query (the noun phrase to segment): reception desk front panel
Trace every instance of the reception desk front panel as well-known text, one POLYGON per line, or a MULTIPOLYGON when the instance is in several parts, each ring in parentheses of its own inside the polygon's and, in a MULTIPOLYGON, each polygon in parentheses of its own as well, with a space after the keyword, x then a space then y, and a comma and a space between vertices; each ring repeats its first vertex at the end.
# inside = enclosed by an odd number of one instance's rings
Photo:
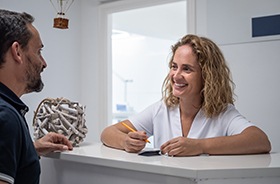
POLYGON ((274 184, 280 184, 280 153, 263 154, 255 155, 214 156, 177 157, 157 156, 139 156, 138 154, 128 153, 124 151, 109 148, 100 143, 83 143, 80 147, 74 148, 73 152, 53 153, 41 159, 42 167, 41 183, 82 183, 99 183, 106 184, 111 182, 115 184, 123 184, 127 183, 140 184, 164 183, 177 184, 177 183, 192 184, 196 183, 205 184, 233 183, 274 184))

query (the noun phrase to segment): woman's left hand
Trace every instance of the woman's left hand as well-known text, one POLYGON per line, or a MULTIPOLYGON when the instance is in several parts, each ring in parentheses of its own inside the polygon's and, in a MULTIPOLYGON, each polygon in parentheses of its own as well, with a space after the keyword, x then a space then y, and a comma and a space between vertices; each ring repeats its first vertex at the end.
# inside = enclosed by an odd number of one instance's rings
POLYGON ((184 137, 178 137, 170 140, 163 144, 160 149, 161 149, 161 153, 170 156, 190 156, 199 155, 203 153, 203 152, 202 148, 200 144, 201 140, 197 139, 192 139, 184 137))

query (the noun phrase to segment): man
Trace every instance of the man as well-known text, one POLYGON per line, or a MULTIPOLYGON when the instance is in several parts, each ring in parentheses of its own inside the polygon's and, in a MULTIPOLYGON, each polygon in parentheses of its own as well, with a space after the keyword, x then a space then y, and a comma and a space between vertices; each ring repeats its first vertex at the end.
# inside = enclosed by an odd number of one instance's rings
POLYGON ((33 142, 30 136, 24 115, 28 111, 28 107, 19 99, 22 95, 33 91, 38 92, 43 89, 43 83, 40 74, 47 65, 41 54, 43 46, 41 39, 37 30, 32 24, 34 20, 32 16, 26 13, 18 13, 0 9, 0 98, 0 184, 13 183, 18 184, 22 183, 27 184, 39 183, 40 173, 40 169, 39 156, 43 155, 56 150, 61 151, 74 149, 71 144, 62 134, 51 133, 40 139, 33 142))

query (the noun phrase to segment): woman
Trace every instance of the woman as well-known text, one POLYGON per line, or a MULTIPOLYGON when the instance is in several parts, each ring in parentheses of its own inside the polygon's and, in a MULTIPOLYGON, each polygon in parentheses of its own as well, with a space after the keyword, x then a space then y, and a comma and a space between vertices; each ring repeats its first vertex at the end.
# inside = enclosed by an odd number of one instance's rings
POLYGON ((230 72, 222 53, 216 44, 207 38, 194 35, 186 35, 172 47, 172 55, 169 65, 170 71, 163 84, 163 99, 160 101, 150 106, 142 112, 124 121, 129 126, 137 130, 136 132, 132 132, 125 127, 121 122, 105 128, 101 135, 101 141, 106 145, 113 148, 122 149, 128 152, 138 152, 144 148, 148 137, 153 135, 155 147, 160 148, 162 153, 171 156, 187 156, 205 154, 244 154, 267 153, 271 150, 270 142, 267 136, 263 131, 247 120, 237 111, 234 105, 233 90, 234 84, 231 79, 230 72))

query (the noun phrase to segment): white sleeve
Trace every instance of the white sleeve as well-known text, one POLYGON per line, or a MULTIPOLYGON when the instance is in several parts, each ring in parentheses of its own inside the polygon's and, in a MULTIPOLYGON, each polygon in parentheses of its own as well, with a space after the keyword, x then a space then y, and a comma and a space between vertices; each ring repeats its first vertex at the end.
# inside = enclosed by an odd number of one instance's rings
POLYGON ((153 121, 154 117, 159 109, 162 103, 163 102, 159 101, 151 105, 145 109, 141 112, 134 115, 128 118, 128 119, 134 126, 137 130, 145 131, 146 132, 148 137, 151 137, 149 136, 153 135, 153 121))
POLYGON ((247 128, 251 126, 255 126, 254 124, 250 122, 243 116, 242 116, 234 106, 231 106, 227 111, 225 114, 227 114, 228 118, 230 118, 229 123, 227 129, 227 134, 228 136, 233 135, 239 134, 240 133, 247 128))

